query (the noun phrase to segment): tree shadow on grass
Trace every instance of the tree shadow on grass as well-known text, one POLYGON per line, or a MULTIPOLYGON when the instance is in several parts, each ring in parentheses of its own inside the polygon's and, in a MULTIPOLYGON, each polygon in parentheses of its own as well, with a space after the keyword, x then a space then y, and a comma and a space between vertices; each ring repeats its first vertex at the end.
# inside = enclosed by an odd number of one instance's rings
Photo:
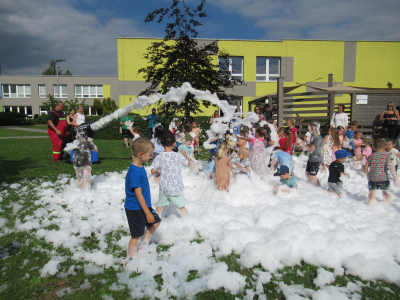
MULTIPOLYGON (((33 165, 33 163, 32 159, 26 158, 25 158, 18 160, 12 160, 8 159, 5 157, 0 157, 0 183, 3 182, 11 183, 20 180, 19 174, 20 175, 22 171, 23 171, 30 168, 34 168, 37 167, 33 165)), ((37 177, 35 176, 31 176, 32 179, 37 177)))

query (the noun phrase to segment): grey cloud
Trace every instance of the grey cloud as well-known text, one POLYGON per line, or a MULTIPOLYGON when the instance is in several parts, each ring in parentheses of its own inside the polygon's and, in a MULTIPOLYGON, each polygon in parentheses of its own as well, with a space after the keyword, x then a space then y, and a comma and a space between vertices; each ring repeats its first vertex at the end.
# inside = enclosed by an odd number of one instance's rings
POLYGON ((400 40, 400 33, 397 29, 400 25, 398 14, 400 10, 400 2, 391 0, 378 1, 372 0, 339 0, 335 1, 307 0, 278 1, 266 0, 210 0, 211 3, 220 7, 226 12, 238 14, 254 21, 255 26, 265 29, 265 34, 263 38, 270 39, 292 38, 305 39, 342 39, 365 40, 400 40))
POLYGON ((67 59, 60 66, 64 72, 67 68, 75 75, 117 75, 117 43, 116 38, 120 36, 151 36, 152 34, 143 30, 132 20, 114 18, 102 23, 96 15, 80 12, 71 6, 67 0, 50 1, 36 0, 1 0, 0 5, 0 50, 3 74, 14 75, 40 75, 43 70, 47 68, 50 60, 55 59, 67 59))

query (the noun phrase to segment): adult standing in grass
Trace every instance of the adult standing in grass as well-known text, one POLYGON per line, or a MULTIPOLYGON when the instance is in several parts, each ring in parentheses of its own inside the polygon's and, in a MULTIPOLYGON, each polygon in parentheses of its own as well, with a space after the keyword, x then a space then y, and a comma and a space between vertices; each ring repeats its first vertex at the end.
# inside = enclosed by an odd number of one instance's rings
POLYGON ((126 114, 126 115, 122 117, 120 121, 120 125, 122 125, 122 133, 124 137, 124 142, 127 148, 129 148, 128 143, 128 139, 129 137, 130 145, 131 146, 132 146, 133 140, 133 135, 130 130, 130 129, 132 126, 133 121, 133 117, 128 114, 126 114), (130 125, 128 129, 128 124, 130 125))
POLYGON ((160 119, 158 115, 156 114, 156 110, 154 107, 152 110, 152 114, 150 114, 147 118, 148 126, 148 130, 147 135, 148 133, 148 139, 152 139, 153 130, 154 126, 158 123, 160 123, 160 119))
POLYGON ((71 108, 69 114, 66 119, 67 123, 67 130, 68 138, 68 142, 72 142, 74 139, 73 127, 74 127, 73 122, 74 117, 75 113, 75 109, 73 108, 71 108))
POLYGON ((63 111, 64 107, 63 102, 59 101, 56 105, 55 109, 49 113, 48 120, 48 133, 53 145, 53 158, 54 162, 62 162, 63 150, 62 150, 65 145, 65 138, 67 134, 67 128, 66 117, 63 111))
POLYGON ((77 113, 74 116, 72 124, 73 126, 77 127, 82 124, 86 122, 85 121, 84 109, 82 105, 79 105, 77 109, 77 113))

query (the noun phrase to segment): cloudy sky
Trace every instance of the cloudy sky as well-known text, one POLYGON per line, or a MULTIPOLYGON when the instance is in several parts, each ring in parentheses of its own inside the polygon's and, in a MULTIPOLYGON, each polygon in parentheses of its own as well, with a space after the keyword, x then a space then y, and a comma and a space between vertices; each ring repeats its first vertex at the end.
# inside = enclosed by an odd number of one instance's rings
MULTIPOLYGON (((0 50, 2 70, 2 75, 40 75, 52 59, 66 59, 60 65, 64 72, 67 68, 75 75, 117 75, 117 37, 163 37, 165 27, 156 23, 144 23, 145 16, 155 9, 169 6, 172 0, 36 0, 0 0, 0 50)), ((211 16, 203 21, 203 25, 199 31, 199 38, 280 40, 289 38, 294 39, 365 40, 393 40, 400 41, 400 0, 339 0, 333 1, 319 0, 207 0, 206 9, 211 16)), ((201 0, 185 0, 190 5, 199 3, 201 0)))

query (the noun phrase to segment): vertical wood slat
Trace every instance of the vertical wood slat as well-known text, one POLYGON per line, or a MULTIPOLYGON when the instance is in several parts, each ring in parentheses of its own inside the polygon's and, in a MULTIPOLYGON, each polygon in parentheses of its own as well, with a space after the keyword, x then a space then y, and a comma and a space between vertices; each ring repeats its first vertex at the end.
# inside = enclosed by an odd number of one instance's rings
POLYGON ((283 127, 283 103, 284 89, 283 85, 284 81, 284 78, 282 77, 278 77, 277 84, 277 106, 278 128, 283 127))
MULTIPOLYGON (((334 113, 335 103, 335 93, 329 93, 328 95, 328 99, 329 115, 328 113, 329 119, 329 123, 334 113)), ((333 85, 333 74, 328 74, 328 87, 332 87, 333 85)))

